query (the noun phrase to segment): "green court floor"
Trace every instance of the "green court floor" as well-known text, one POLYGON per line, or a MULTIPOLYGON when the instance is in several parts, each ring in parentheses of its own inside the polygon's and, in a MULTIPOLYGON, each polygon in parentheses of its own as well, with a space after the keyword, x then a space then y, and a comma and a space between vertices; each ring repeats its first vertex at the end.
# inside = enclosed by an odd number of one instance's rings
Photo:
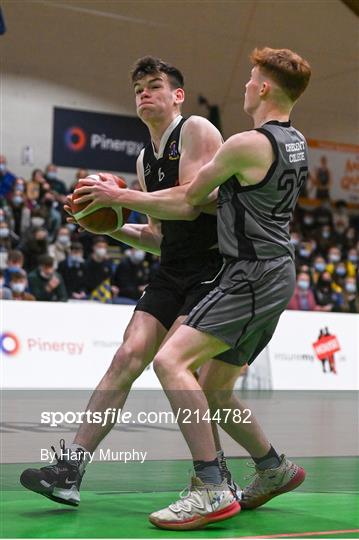
MULTIPOLYGON (((13 464, 2 465, 1 516, 1 537, 10 538, 237 538, 245 537, 359 538, 359 458, 347 457, 343 458, 301 458, 296 460, 307 469, 307 481, 294 492, 277 497, 256 511, 244 511, 234 518, 208 527, 200 531, 184 532, 161 531, 150 524, 147 519, 147 514, 176 500, 179 491, 186 483, 191 464, 187 461, 148 461, 143 464, 95 463, 89 466, 83 482, 81 506, 77 509, 60 505, 19 487, 18 478, 22 470, 33 465, 13 464)), ((240 481, 249 472, 243 459, 228 460, 232 471, 240 481)))

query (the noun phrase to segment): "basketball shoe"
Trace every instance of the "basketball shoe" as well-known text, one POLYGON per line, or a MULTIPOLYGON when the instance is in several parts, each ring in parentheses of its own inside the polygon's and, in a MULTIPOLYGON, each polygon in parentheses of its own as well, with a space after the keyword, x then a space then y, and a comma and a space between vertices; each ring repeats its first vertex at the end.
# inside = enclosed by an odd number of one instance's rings
POLYGON ((243 509, 253 509, 264 504, 274 497, 287 492, 294 490, 304 481, 306 474, 304 469, 293 463, 283 455, 280 455, 281 461, 279 467, 262 470, 256 467, 253 479, 251 483, 243 489, 242 494, 241 505, 243 509))
POLYGON ((209 524, 227 519, 239 513, 241 509, 240 505, 229 488, 226 480, 224 479, 221 485, 205 484, 197 477, 193 477, 191 483, 190 487, 182 492, 179 500, 165 508, 156 512, 152 513, 149 517, 150 522, 159 528, 173 530, 193 530, 202 528, 209 524))
POLYGON ((222 450, 221 452, 217 452, 220 470, 223 478, 227 479, 228 486, 238 501, 241 501, 242 495, 242 491, 238 484, 234 480, 230 471, 228 468, 226 458, 222 450))
POLYGON ((60 441, 60 456, 58 456, 53 446, 50 448, 55 452, 56 464, 43 467, 39 469, 27 469, 21 474, 20 481, 23 486, 52 500, 67 505, 78 506, 80 502, 80 487, 85 468, 82 457, 83 452, 80 448, 76 454, 79 459, 75 460, 71 459, 66 459, 70 451, 65 449, 65 442, 62 438, 60 441))

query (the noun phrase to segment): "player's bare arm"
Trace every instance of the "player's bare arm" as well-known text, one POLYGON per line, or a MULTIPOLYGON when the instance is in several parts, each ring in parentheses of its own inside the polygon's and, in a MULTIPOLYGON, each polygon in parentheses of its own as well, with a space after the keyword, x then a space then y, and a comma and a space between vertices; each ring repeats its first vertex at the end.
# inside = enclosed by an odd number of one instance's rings
POLYGON ((186 200, 194 206, 209 204, 216 196, 217 188, 229 178, 234 175, 242 186, 254 185, 260 182, 264 178, 274 159, 273 151, 270 143, 266 136, 254 130, 235 135, 231 137, 221 146, 212 160, 201 168, 196 178, 187 189, 186 200))
POLYGON ((200 207, 195 209, 185 199, 186 188, 182 187, 193 181, 199 168, 211 159, 221 145, 221 136, 219 132, 210 122, 203 118, 194 116, 188 119, 183 128, 182 139, 182 146, 179 170, 179 186, 164 190, 149 193, 123 189, 119 188, 113 175, 103 174, 99 175, 106 181, 100 183, 90 179, 86 179, 86 185, 76 190, 76 194, 82 196, 77 199, 78 203, 91 203, 87 208, 91 206, 112 206, 117 205, 148 214, 157 219, 182 220, 195 220, 201 211, 200 207))

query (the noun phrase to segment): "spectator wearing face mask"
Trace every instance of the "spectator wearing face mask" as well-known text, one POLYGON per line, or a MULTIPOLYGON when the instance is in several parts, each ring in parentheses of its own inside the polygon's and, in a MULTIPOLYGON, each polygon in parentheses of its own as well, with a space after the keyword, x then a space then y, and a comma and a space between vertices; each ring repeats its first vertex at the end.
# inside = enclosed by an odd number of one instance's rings
POLYGON ((356 282, 355 277, 346 277, 345 279, 343 295, 343 303, 341 307, 341 311, 348 313, 359 313, 359 296, 356 282))
POLYGON ((18 250, 11 250, 8 254, 7 262, 7 266, 4 272, 5 284, 8 288, 10 285, 11 275, 16 272, 16 273, 23 272, 24 260, 24 256, 22 252, 18 250))
POLYGON ((359 259, 358 252, 356 248, 350 248, 347 254, 346 260, 346 264, 347 276, 350 277, 355 277, 357 273, 359 264, 359 259))
POLYGON ((139 299, 148 283, 150 270, 148 262, 145 259, 145 252, 139 249, 133 248, 129 248, 124 253, 124 255, 117 267, 112 281, 113 303, 121 304, 134 303, 139 299))
POLYGON ((314 288, 314 295, 318 306, 318 310, 327 312, 336 311, 340 310, 340 306, 342 302, 342 295, 339 293, 334 291, 332 286, 333 282, 331 274, 325 270, 319 278, 314 288))
POLYGON ((40 257, 48 254, 48 234, 45 228, 41 227, 33 227, 26 235, 26 236, 19 246, 25 257, 25 262, 24 266, 26 271, 30 272, 36 268, 40 257))
POLYGON ((49 245, 48 254, 53 257, 55 262, 55 268, 57 268, 60 263, 65 260, 68 255, 70 254, 71 240, 70 236, 70 232, 66 226, 63 226, 58 229, 56 240, 54 243, 49 245))
POLYGON ((347 275, 347 273, 346 266, 344 261, 340 261, 334 265, 334 269, 332 274, 333 282, 333 290, 339 293, 343 291, 345 279, 347 275))
POLYGON ((0 224, 0 252, 7 252, 15 248, 19 241, 19 237, 12 231, 8 222, 2 221, 0 224))
POLYGON ((333 274, 334 270, 336 264, 340 262, 342 258, 342 252, 339 246, 334 246, 330 248, 329 249, 327 255, 328 264, 327 266, 327 270, 331 273, 329 274, 333 274))
POLYGON ((17 272, 13 272, 10 279, 10 287, 12 292, 13 300, 33 301, 37 300, 34 295, 26 291, 27 285, 27 277, 25 272, 22 270, 17 272))
POLYGON ((321 255, 317 255, 314 259, 311 271, 312 279, 313 283, 316 284, 318 280, 322 273, 326 270, 327 264, 326 260, 321 255))
POLYGON ((85 270, 84 281, 86 293, 89 295, 100 285, 107 279, 112 280, 112 262, 108 258, 108 243, 104 237, 97 237, 94 242, 91 255, 85 264, 85 270))
POLYGON ((30 273, 28 277, 29 281, 29 287, 31 292, 38 301, 67 301, 67 292, 61 275, 56 272, 54 266, 54 261, 52 257, 44 254, 39 260, 38 267, 30 273))
POLYGON ((12 293, 10 288, 6 286, 5 282, 4 271, 4 270, 0 268, 0 299, 3 300, 11 300, 12 298, 12 293))
POLYGON ((56 200, 55 195, 51 192, 47 192, 41 200, 39 208, 41 213, 45 220, 44 225, 48 232, 49 242, 51 243, 55 241, 56 235, 58 230, 61 225, 62 221, 61 213, 59 209, 59 204, 56 200))
POLYGON ((70 253, 67 255, 66 259, 61 262, 58 267, 58 272, 62 275, 68 295, 69 299, 84 300, 87 296, 85 290, 84 276, 85 272, 85 264, 83 256, 83 248, 80 242, 73 242, 70 249, 70 253))
POLYGON ((300 227, 303 232, 304 236, 306 237, 310 236, 313 231, 315 227, 315 221, 313 213, 309 211, 304 211, 304 212, 301 219, 300 227))
POLYGON ((0 197, 6 198, 12 191, 13 189, 16 178, 16 176, 8 170, 6 157, 4 155, 0 155, 0 197))
POLYGON ((313 311, 317 309, 317 306, 313 292, 310 285, 310 276, 306 273, 302 272, 298 274, 297 279, 295 290, 293 295, 287 307, 290 310, 313 311))
POLYGON ((322 254, 327 253, 330 247, 336 244, 335 238, 336 240, 332 227, 329 225, 322 225, 316 232, 314 236, 316 240, 319 250, 322 254))
POLYGON ((63 204, 64 204, 68 191, 64 182, 64 181, 58 178, 58 171, 56 165, 50 163, 46 168, 45 177, 50 186, 51 190, 55 195, 57 200, 63 204))
POLYGON ((32 173, 31 180, 27 184, 27 189, 26 193, 28 198, 31 202, 31 206, 35 207, 38 201, 42 199, 45 193, 51 190, 49 183, 45 179, 43 171, 40 169, 34 169, 32 173))
POLYGON ((22 190, 15 189, 9 197, 8 202, 11 213, 14 226, 14 231, 17 236, 21 237, 26 231, 30 227, 31 221, 31 212, 27 204, 26 196, 22 190))
POLYGON ((315 245, 313 241, 302 241, 299 246, 298 251, 298 253, 296 257, 296 262, 297 268, 302 265, 305 264, 309 265, 311 262, 312 256, 315 249, 315 245))

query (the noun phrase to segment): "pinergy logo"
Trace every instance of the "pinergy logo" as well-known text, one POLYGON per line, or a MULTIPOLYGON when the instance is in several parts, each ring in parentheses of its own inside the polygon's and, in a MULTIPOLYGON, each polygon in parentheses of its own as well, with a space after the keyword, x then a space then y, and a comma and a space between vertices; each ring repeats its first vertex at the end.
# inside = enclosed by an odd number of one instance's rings
POLYGON ((0 335, 0 349, 4 354, 9 355, 16 355, 20 348, 20 342, 16 335, 10 332, 4 332, 4 333, 0 335))
POLYGON ((64 137, 65 137, 65 143, 69 150, 76 152, 83 150, 85 148, 87 140, 87 136, 84 130, 77 126, 72 126, 66 130, 64 137))

